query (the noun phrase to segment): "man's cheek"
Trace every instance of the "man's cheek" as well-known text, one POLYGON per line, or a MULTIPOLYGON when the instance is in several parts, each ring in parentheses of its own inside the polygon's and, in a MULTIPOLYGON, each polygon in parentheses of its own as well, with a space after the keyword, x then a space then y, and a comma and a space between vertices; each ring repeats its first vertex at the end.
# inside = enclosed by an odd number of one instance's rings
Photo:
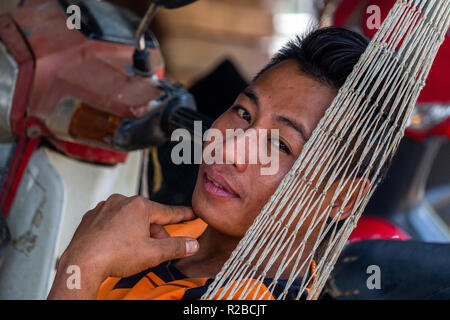
POLYGON ((266 202, 273 193, 274 193, 278 186, 281 182, 290 169, 291 168, 283 164, 281 164, 276 173, 272 175, 262 176, 260 176, 259 190, 261 191, 261 194, 265 194, 267 199, 266 198, 266 202))

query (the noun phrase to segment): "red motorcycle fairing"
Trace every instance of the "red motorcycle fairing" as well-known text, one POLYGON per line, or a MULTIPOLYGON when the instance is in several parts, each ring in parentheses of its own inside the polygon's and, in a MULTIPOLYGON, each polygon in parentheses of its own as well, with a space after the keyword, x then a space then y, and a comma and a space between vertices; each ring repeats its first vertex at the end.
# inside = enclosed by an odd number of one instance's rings
MULTIPOLYGON (((58 1, 36 0, 26 2, 20 9, 12 13, 12 17, 23 33, 34 57, 35 65, 35 72, 26 110, 27 117, 33 117, 39 120, 42 127, 46 128, 46 122, 57 110, 58 104, 63 98, 72 97, 93 107, 121 117, 136 118, 143 116, 150 110, 149 102, 161 94, 151 78, 143 78, 135 75, 131 66, 134 46, 88 39, 80 30, 69 30, 66 25, 67 16, 58 1)), ((49 140, 59 149, 67 154, 87 160, 112 164, 125 161, 126 153, 108 150, 106 157, 104 152, 98 152, 102 147, 91 145, 87 142, 60 136, 51 135, 49 140), (76 149, 72 144, 77 144, 76 149)), ((152 68, 158 77, 163 77, 163 61, 159 50, 150 48, 152 68)), ((18 116, 13 119, 15 129, 20 127, 16 124, 23 120, 25 110, 21 110, 22 120, 18 116)), ((13 131, 17 135, 23 135, 23 130, 13 131)), ((16 105, 13 105, 14 114, 18 113, 16 105)), ((23 91, 19 93, 26 96, 23 91)))
MULTIPOLYGON (((59 135, 48 128, 47 123, 58 110, 59 102, 66 97, 72 97, 90 106, 120 117, 137 118, 146 114, 150 109, 149 102, 161 94, 151 78, 144 78, 134 75, 131 65, 134 47, 126 44, 92 40, 78 30, 69 30, 66 23, 67 17, 62 7, 57 0, 29 0, 19 9, 10 14, 0 15, 0 41, 17 65, 18 71, 10 112, 11 132, 18 141, 7 175, 1 187, 0 198, 0 208, 3 215, 7 215, 29 159, 39 145, 40 137, 44 137, 59 150, 70 156, 90 161, 107 164, 123 163, 129 153, 104 148, 79 139, 59 135)), ((150 48, 152 69, 157 77, 164 77, 163 62, 160 52, 157 48, 150 48)))
MULTIPOLYGON (((385 20, 390 10, 396 2, 395 0, 341 0, 333 17, 333 25, 341 27, 348 27, 357 28, 362 34, 370 39, 374 36, 378 30, 373 23, 377 20, 381 23, 385 20), (379 18, 374 17, 379 14, 379 18)), ((441 106, 444 108, 449 108, 450 102, 450 83, 447 79, 450 68, 450 29, 446 35, 444 41, 439 49, 426 81, 426 84, 418 97, 417 106, 424 108, 435 106, 441 106)), ((433 136, 441 136, 450 138, 450 119, 447 117, 433 124, 429 128, 417 130, 416 128, 407 127, 405 131, 406 136, 420 141, 433 136)))
MULTIPOLYGON (((447 32, 445 39, 437 54, 429 75, 426 80, 426 84, 419 96, 417 103, 420 104, 424 103, 429 104, 433 104, 450 103, 450 85, 448 79, 448 70, 450 70, 450 32, 447 32)), ((394 5, 396 1, 394 0, 369 0, 366 7, 375 6, 380 7, 381 20, 382 22, 386 18, 390 10, 394 5)), ((366 22, 372 13, 368 13, 366 9, 361 18, 361 25, 366 36, 372 38, 378 29, 370 28, 366 22)))
POLYGON ((362 216, 358 221, 357 225, 350 235, 348 239, 348 243, 366 240, 378 240, 382 239, 391 240, 407 240, 412 239, 410 235, 400 228, 387 220, 375 217, 366 216, 362 216))
POLYGON ((12 132, 19 137, 19 141, 15 149, 15 152, 0 192, 0 208, 1 212, 5 217, 8 213, 16 191, 20 182, 28 161, 39 142, 39 138, 33 139, 28 138, 26 132, 26 110, 34 76, 34 62, 33 55, 28 46, 22 34, 13 20, 10 15, 2 15, 0 18, 0 40, 3 44, 18 66, 18 71, 10 114, 10 121, 12 132))
POLYGON ((18 72, 11 110, 10 117, 10 121, 12 130, 15 135, 20 137, 25 135, 25 116, 30 92, 34 76, 34 60, 33 55, 22 33, 10 15, 6 14, 0 16, 0 40, 6 48, 15 61, 18 67, 18 72))

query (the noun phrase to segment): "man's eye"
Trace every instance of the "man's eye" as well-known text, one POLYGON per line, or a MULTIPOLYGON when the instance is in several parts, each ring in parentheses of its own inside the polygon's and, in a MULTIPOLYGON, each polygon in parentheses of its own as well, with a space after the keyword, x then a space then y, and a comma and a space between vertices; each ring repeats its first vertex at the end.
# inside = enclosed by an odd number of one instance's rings
POLYGON ((240 117, 249 123, 251 122, 251 116, 249 112, 244 108, 240 106, 236 106, 232 108, 237 112, 237 113, 240 117))
POLYGON ((290 150, 284 142, 278 139, 274 140, 273 141, 273 142, 279 149, 287 154, 291 154, 291 152, 290 150))

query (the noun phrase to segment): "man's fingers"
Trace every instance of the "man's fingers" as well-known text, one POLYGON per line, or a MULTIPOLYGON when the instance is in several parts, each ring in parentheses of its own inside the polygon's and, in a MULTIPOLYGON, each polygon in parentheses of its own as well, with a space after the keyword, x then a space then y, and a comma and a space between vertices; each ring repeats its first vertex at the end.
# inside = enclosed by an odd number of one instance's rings
POLYGON ((150 223, 154 223, 156 224, 163 225, 172 224, 180 222, 194 219, 196 217, 192 209, 192 208, 184 206, 170 206, 157 203, 153 201, 152 205, 152 209, 150 215, 150 223))
POLYGON ((133 210, 143 211, 148 212, 150 216, 149 221, 150 224, 155 224, 164 225, 178 223, 183 221, 190 220, 194 219, 196 216, 193 211, 192 208, 184 206, 172 206, 161 204, 139 196, 128 198, 131 204, 134 204, 133 210))
POLYGON ((133 271, 127 271, 119 276, 128 276, 137 272, 136 270, 140 271, 157 266, 166 261, 183 258, 194 254, 198 251, 199 247, 197 240, 193 238, 185 237, 170 237, 172 238, 158 239, 151 238, 143 245, 139 246, 135 253, 130 261, 127 261, 128 267, 133 271))
POLYGON ((193 238, 185 237, 170 237, 172 238, 160 239, 153 239, 152 244, 152 255, 157 258, 157 264, 170 260, 182 258, 195 254, 198 251, 199 247, 197 240, 193 238))
POLYGON ((150 227, 150 237, 153 238, 158 239, 162 239, 170 237, 169 233, 167 232, 163 226, 156 224, 151 224, 150 227))

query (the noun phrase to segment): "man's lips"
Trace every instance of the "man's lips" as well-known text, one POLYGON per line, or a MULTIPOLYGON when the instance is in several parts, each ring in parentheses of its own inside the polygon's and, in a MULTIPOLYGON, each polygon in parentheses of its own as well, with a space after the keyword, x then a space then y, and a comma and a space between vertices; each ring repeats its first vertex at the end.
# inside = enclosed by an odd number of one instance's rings
POLYGON ((218 197, 229 198, 239 198, 239 196, 233 189, 225 179, 219 174, 210 169, 210 170, 206 169, 203 176, 203 185, 206 191, 211 194, 218 197))

